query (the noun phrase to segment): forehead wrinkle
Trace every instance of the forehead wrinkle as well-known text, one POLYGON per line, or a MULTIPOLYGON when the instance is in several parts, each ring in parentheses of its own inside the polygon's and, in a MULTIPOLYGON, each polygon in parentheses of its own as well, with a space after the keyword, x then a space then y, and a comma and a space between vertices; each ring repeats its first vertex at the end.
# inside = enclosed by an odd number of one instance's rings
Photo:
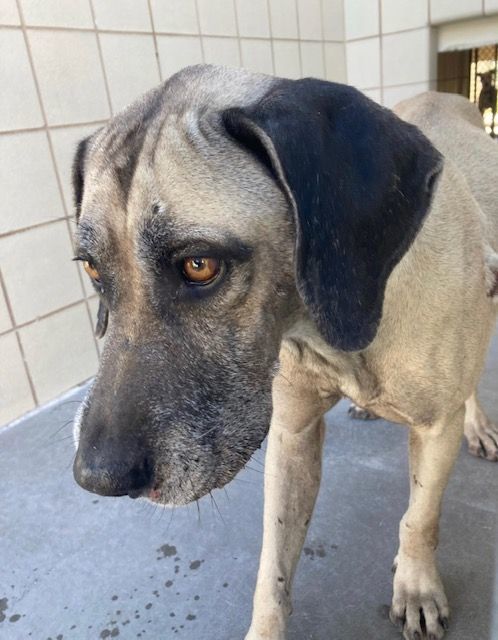
POLYGON ((173 251, 199 243, 217 244, 221 247, 236 249, 241 252, 245 252, 246 246, 241 239, 223 229, 199 225, 194 227, 189 225, 179 224, 175 221, 172 214, 165 214, 164 207, 159 212, 143 219, 138 229, 138 242, 139 250, 142 255, 155 254, 161 254, 165 255, 173 251))

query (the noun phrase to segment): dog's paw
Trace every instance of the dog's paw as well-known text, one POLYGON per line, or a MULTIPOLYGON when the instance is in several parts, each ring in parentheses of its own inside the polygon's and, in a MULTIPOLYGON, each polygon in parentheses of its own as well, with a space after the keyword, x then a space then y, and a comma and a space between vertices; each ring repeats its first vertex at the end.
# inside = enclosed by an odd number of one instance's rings
POLYGON ((390 612, 390 620, 403 634, 404 640, 441 640, 448 628, 449 618, 449 609, 443 586, 434 565, 407 558, 402 560, 398 557, 394 580, 394 592, 392 606, 390 612))
POLYGON ((348 412, 349 416, 353 419, 362 420, 373 420, 378 419, 377 415, 353 403, 349 406, 348 412))
POLYGON ((469 452, 473 455, 494 462, 498 462, 498 427, 492 423, 481 410, 476 415, 472 416, 472 420, 466 420, 465 425, 465 435, 467 439, 469 452))

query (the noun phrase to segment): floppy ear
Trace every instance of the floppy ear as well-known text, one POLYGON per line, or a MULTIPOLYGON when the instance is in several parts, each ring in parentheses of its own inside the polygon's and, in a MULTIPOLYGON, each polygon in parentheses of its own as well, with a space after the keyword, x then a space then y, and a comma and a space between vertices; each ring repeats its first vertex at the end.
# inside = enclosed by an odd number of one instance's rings
POLYGON ((386 282, 393 269, 408 249, 420 228, 429 209, 436 179, 442 167, 442 157, 417 128, 401 120, 391 112, 379 106, 351 87, 308 78, 296 81, 276 80, 275 85, 259 102, 247 108, 233 108, 222 112, 222 121, 228 133, 264 164, 274 176, 288 198, 294 211, 296 227, 296 280, 299 293, 323 337, 334 347, 347 351, 362 350, 374 339, 380 321, 386 282))
MULTIPOLYGON (((78 222, 81 212, 81 207, 84 189, 84 167, 87 148, 90 139, 89 137, 79 141, 73 162, 72 171, 73 196, 76 213, 76 219, 78 222)), ((102 338, 105 334, 107 329, 109 312, 104 302, 100 299, 97 314, 97 319, 95 329, 95 334, 97 338, 102 338)))

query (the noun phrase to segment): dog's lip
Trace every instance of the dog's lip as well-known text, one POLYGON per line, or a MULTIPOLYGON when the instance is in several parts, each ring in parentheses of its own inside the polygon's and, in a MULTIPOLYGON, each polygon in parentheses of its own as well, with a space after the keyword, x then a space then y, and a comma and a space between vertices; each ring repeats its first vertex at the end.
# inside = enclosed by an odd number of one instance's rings
POLYGON ((152 488, 154 489, 150 489, 147 496, 151 501, 156 502, 160 501, 161 495, 161 491, 157 488, 152 488))
POLYGON ((161 497, 161 493, 160 489, 156 488, 150 488, 148 489, 144 489, 132 490, 127 493, 128 497, 134 500, 140 498, 144 497, 150 500, 155 502, 159 502, 161 497))

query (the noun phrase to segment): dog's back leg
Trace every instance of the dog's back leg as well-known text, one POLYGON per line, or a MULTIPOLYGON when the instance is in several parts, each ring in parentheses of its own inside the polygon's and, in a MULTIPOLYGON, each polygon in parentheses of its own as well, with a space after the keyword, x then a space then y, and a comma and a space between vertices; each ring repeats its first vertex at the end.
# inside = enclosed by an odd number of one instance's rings
POLYGON ((466 405, 465 424, 464 429, 468 444, 469 452, 474 455, 492 461, 498 461, 498 427, 489 420, 479 403, 476 392, 467 400, 466 405))
POLYGON ((260 564, 254 601, 253 619, 246 640, 284 640, 286 631, 287 619, 291 612, 291 585, 313 510, 321 479, 321 464, 324 429, 323 413, 337 401, 339 397, 322 401, 317 393, 316 382, 300 369, 295 357, 284 348, 280 359, 281 367, 273 387, 273 413, 266 456, 265 480, 264 532, 260 564))
POLYGON ((400 524, 400 544, 395 567, 393 602, 391 610, 391 621, 402 628, 405 640, 414 640, 424 637, 422 628, 425 623, 427 637, 440 640, 443 636, 448 623, 449 610, 444 590, 436 565, 435 553, 438 541, 439 520, 442 497, 459 450, 463 433, 464 411, 463 405, 456 413, 429 426, 412 427, 409 440, 410 462, 410 500, 409 507, 400 524))

